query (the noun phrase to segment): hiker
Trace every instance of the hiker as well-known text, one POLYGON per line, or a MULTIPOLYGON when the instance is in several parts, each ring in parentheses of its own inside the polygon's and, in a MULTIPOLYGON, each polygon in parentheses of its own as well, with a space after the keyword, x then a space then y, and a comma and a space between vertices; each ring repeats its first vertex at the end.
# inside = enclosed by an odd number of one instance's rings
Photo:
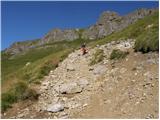
POLYGON ((84 43, 81 45, 82 55, 85 55, 87 53, 86 48, 86 44, 84 43))

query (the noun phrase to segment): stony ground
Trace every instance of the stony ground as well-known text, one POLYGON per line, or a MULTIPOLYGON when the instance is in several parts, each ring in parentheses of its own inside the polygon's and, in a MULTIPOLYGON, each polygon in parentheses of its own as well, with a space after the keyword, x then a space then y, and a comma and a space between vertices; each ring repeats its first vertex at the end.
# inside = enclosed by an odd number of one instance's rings
POLYGON ((158 53, 150 53, 144 54, 137 52, 135 53, 133 50, 134 40, 129 40, 125 42, 113 42, 100 46, 98 46, 93 49, 89 49, 88 54, 82 56, 80 50, 77 50, 69 55, 54 71, 51 71, 49 75, 45 77, 40 87, 38 87, 40 96, 38 101, 27 101, 16 104, 4 114, 3 113, 2 118, 158 118, 159 113, 158 109, 159 103, 158 97, 159 93, 158 62, 158 53), (126 58, 118 60, 110 60, 109 58, 112 50, 116 48, 120 49, 124 51, 128 51, 129 53, 126 58), (93 56, 97 49, 102 49, 104 52, 104 60, 96 65, 90 66, 89 64, 93 56))

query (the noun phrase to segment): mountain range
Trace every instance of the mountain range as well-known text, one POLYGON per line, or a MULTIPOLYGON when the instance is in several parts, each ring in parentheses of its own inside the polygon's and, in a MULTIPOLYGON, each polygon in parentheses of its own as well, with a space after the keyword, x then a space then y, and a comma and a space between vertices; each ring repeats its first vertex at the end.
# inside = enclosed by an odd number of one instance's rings
POLYGON ((95 24, 90 26, 83 29, 70 29, 62 30, 57 28, 52 30, 49 32, 43 37, 39 39, 26 41, 22 42, 17 42, 13 43, 10 47, 4 50, 5 53, 12 55, 14 55, 28 50, 31 49, 42 46, 46 44, 62 41, 71 41, 79 39, 92 40, 103 38, 108 35, 121 30, 125 28, 129 25, 134 23, 138 20, 143 18, 146 16, 154 14, 154 13, 159 10, 156 8, 151 9, 147 9, 143 8, 144 9, 139 9, 126 15, 122 16, 121 17, 118 13, 111 11, 104 11, 100 16, 98 20, 95 24))

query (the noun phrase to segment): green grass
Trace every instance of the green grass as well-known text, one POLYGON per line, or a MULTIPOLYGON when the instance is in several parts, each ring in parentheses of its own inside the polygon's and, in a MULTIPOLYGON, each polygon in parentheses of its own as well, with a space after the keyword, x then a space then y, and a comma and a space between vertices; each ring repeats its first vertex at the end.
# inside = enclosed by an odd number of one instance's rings
POLYGON ((159 51, 159 38, 158 34, 159 36, 158 25, 159 24, 155 25, 152 27, 146 30, 140 35, 138 37, 135 43, 135 51, 140 51, 144 53, 146 53, 152 51, 159 51))
POLYGON ((103 61, 104 57, 104 53, 103 50, 99 49, 98 49, 93 56, 93 58, 91 60, 90 65, 94 65, 102 61, 103 61))
POLYGON ((24 95, 20 92, 16 95, 15 92, 11 92, 18 88, 16 88, 16 84, 17 84, 22 81, 26 83, 28 85, 39 84, 43 77, 47 75, 51 71, 49 70, 53 70, 58 66, 59 62, 63 61, 68 55, 68 54, 72 52, 76 49, 79 49, 80 45, 84 42, 89 42, 85 40, 78 39, 78 40, 67 42, 69 41, 63 41, 54 43, 50 43, 44 46, 39 47, 35 49, 33 49, 29 51, 23 55, 18 55, 16 56, 12 59, 8 59, 10 55, 2 53, 2 85, 3 87, 7 86, 9 80, 9 84, 12 84, 6 89, 2 89, 2 99, 3 97, 2 104, 2 109, 5 110, 9 107, 11 107, 11 104, 16 102, 19 100, 23 100, 20 98, 24 95), (26 66, 26 62, 30 62, 30 65, 26 66))
POLYGON ((2 54, 2 83, 8 79, 8 76, 12 76, 10 75, 15 74, 15 71, 20 71, 23 69, 21 68, 26 69, 25 65, 26 65, 27 62, 30 62, 32 67, 33 65, 34 67, 35 68, 31 68, 29 67, 31 72, 37 67, 42 64, 44 65, 44 59, 50 60, 48 59, 55 60, 55 57, 57 61, 57 59, 61 59, 62 62, 62 58, 66 57, 67 52, 62 52, 64 51, 73 51, 73 50, 78 48, 83 42, 87 42, 84 40, 77 40, 69 42, 65 41, 53 43, 48 44, 42 47, 42 46, 38 48, 28 51, 26 54, 22 55, 18 55, 12 59, 8 59, 8 56, 10 55, 2 54), (51 58, 49 58, 47 57, 51 55, 51 58), (57 54, 61 54, 62 53, 62 55, 60 56, 57 54), (56 57, 57 55, 59 58, 56 57))
POLYGON ((27 99, 31 99, 33 100, 38 99, 38 95, 35 90, 29 88, 28 86, 29 85, 23 82, 19 82, 15 84, 15 87, 11 89, 7 92, 2 94, 1 107, 2 111, 4 111, 8 108, 11 107, 12 104, 18 101, 27 99))
POLYGON ((118 49, 114 49, 110 55, 110 59, 112 60, 115 59, 113 60, 118 59, 122 59, 126 57, 129 53, 124 51, 122 51, 118 49))

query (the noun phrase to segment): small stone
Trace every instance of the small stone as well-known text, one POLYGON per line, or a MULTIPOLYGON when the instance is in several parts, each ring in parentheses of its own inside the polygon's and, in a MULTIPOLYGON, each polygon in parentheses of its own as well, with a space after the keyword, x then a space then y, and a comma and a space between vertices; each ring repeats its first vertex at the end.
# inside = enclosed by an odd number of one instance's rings
POLYGON ((18 114, 18 116, 16 117, 20 118, 24 117, 24 114, 18 114))
POLYGON ((72 100, 72 101, 69 102, 65 104, 65 108, 71 109, 76 108, 82 106, 81 103, 77 103, 77 102, 72 100))
POLYGON ((78 85, 82 87, 83 88, 87 86, 88 84, 89 86, 89 84, 88 80, 84 79, 80 79, 79 81, 78 79, 78 85))
POLYGON ((59 118, 60 119, 67 119, 68 117, 68 115, 66 115, 59 118))
POLYGON ((53 69, 52 71, 51 69, 50 74, 53 75, 54 73, 53 69))
POLYGON ((106 100, 105 99, 104 104, 108 104, 111 103, 111 100, 106 100))
POLYGON ((140 103, 138 100, 135 104, 136 105, 140 103))
POLYGON ((66 69, 68 70, 66 71, 75 71, 74 67, 70 65, 68 65, 66 69))
POLYGON ((62 99, 64 102, 67 101, 67 97, 63 97, 62 99))
POLYGON ((151 87, 154 87, 154 84, 152 82, 151 87))
POLYGON ((135 83, 137 81, 135 80, 131 80, 131 82, 135 83))
POLYGON ((65 112, 63 112, 59 114, 59 116, 60 118, 58 119, 64 119, 68 118, 68 114, 65 112))
POLYGON ((159 79, 158 75, 157 77, 156 75, 155 79, 159 79))
POLYGON ((42 86, 48 86, 49 82, 47 81, 46 81, 42 83, 42 86))
POLYGON ((151 85, 151 82, 147 82, 146 85, 151 85))
POLYGON ((124 114, 128 113, 126 111, 122 111, 123 115, 124 114))
POLYGON ((93 67, 89 67, 89 71, 93 71, 95 69, 93 67))
POLYGON ((135 75, 136 77, 138 73, 135 73, 135 75))
POLYGON ((147 119, 155 118, 154 117, 154 115, 152 114, 148 114, 146 118, 147 119))
POLYGON ((77 84, 78 83, 70 82, 72 83, 67 83, 60 86, 59 91, 61 94, 69 94, 78 93, 82 92, 82 87, 77 84))
POLYGON ((58 112, 59 112, 64 110, 64 106, 62 104, 58 103, 57 104, 51 105, 50 105, 47 110, 49 112, 55 112, 53 113, 58 112))
POLYGON ((51 75, 52 78, 56 78, 56 76, 55 75, 51 75))
POLYGON ((145 101, 142 99, 139 101, 142 103, 145 101))
POLYGON ((146 97, 147 96, 146 93, 143 93, 143 97, 146 97))
POLYGON ((129 99, 132 99, 136 96, 134 94, 129 92, 128 95, 129 93, 129 99))
POLYGON ((88 105, 88 104, 87 103, 82 106, 85 107, 88 105))
POLYGON ((121 68, 120 71, 121 74, 125 73, 127 70, 126 68, 121 68))

